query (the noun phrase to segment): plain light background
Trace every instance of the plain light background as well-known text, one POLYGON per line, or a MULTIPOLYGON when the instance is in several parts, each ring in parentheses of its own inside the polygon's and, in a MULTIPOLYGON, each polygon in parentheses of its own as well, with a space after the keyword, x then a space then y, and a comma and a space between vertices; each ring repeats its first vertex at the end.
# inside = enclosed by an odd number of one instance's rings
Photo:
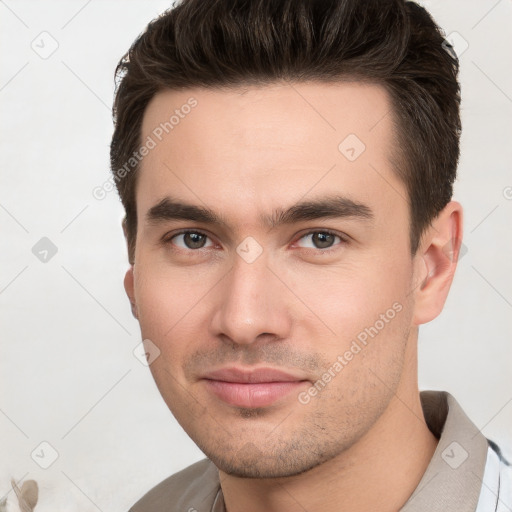
MULTIPOLYGON (((41 498, 36 511, 124 511, 149 489, 165 477, 202 457, 201 452, 179 427, 162 400, 148 370, 132 353, 141 340, 137 322, 132 318, 121 282, 128 264, 120 224, 123 212, 115 191, 101 201, 93 198, 92 189, 108 180, 114 69, 119 58, 152 18, 170 6, 170 1, 26 1, 0 0, 0 86, 1 143, 0 231, 1 235, 0 290, 2 338, 0 361, 0 498, 10 490, 9 478, 38 480, 41 498), (45 236, 58 251, 41 262, 34 247, 45 236), (59 456, 47 470, 39 466, 51 461, 55 450, 59 456)), ((465 254, 462 258, 445 310, 438 319, 420 329, 420 388, 451 391, 484 435, 504 445, 505 451, 512 459, 512 170, 512 76, 511 72, 512 8, 511 0, 441 0, 423 2, 460 52, 463 99, 462 155, 454 198, 465 206, 465 254)))

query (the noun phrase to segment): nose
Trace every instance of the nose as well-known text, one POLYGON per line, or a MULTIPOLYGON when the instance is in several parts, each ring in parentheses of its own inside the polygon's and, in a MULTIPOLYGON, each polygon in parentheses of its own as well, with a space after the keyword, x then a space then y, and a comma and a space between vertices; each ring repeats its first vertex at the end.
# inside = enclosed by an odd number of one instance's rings
POLYGON ((214 336, 239 344, 248 345, 264 338, 285 339, 289 337, 292 324, 291 311, 286 302, 287 298, 282 284, 268 267, 266 258, 262 255, 255 261, 250 264, 236 254, 234 265, 217 290, 214 313, 210 325, 214 336))

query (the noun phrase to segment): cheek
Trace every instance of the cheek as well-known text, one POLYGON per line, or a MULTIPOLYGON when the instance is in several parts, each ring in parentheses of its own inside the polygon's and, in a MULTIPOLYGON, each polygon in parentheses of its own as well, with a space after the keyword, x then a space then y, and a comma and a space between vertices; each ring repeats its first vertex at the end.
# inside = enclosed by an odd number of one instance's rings
POLYGON ((209 330, 209 325, 216 306, 220 308, 223 302, 220 298, 218 285, 222 282, 222 277, 230 268, 209 266, 173 267, 159 258, 148 258, 142 266, 140 257, 138 270, 134 273, 136 298, 139 312, 139 322, 143 339, 150 339, 160 349, 160 356, 152 363, 150 368, 157 383, 163 389, 173 389, 176 393, 187 383, 183 368, 184 362, 191 353, 212 348, 216 346, 209 330))
POLYGON ((135 293, 139 312, 139 321, 143 330, 157 339, 167 338, 184 320, 200 311, 201 299, 207 297, 208 291, 213 288, 215 281, 212 276, 208 276, 206 272, 202 272, 196 268, 173 268, 169 265, 156 260, 148 260, 148 263, 139 265, 134 274, 135 293))
POLYGON ((136 276, 135 282, 136 298, 138 309, 138 316, 142 338, 151 340, 160 349, 160 356, 149 366, 157 382, 167 376, 158 374, 163 366, 172 368, 179 364, 184 344, 177 342, 183 337, 180 330, 193 309, 193 299, 190 292, 190 287, 183 288, 176 280, 155 272, 139 272, 136 276))
POLYGON ((404 311, 410 299, 411 274, 412 270, 411 263, 390 258, 386 261, 368 258, 354 263, 348 263, 332 266, 289 269, 285 271, 284 280, 297 298, 303 303, 302 310, 309 318, 313 318, 312 312, 317 321, 303 325, 320 333, 320 329, 328 336, 335 336, 337 342, 350 340, 366 328, 378 322, 377 327, 381 327, 382 320, 388 325, 399 323, 394 321, 396 317, 401 316, 401 320, 405 318, 406 314, 397 315, 397 310, 404 311))

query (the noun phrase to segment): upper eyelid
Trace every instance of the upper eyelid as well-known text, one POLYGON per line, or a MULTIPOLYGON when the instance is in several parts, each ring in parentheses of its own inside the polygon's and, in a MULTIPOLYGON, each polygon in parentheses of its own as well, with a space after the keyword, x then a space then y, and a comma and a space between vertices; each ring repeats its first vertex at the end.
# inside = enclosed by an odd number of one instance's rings
POLYGON ((302 238, 302 237, 316 233, 326 233, 338 236, 341 238, 348 237, 348 235, 344 235, 344 233, 328 228, 321 229, 315 228, 317 229, 309 229, 305 231, 298 235, 298 238, 302 238))
POLYGON ((321 228, 316 230, 308 231, 297 237, 295 242, 292 244, 296 244, 305 237, 311 235, 315 233, 327 233, 337 237, 341 240, 339 243, 329 247, 322 249, 316 248, 301 248, 307 250, 317 250, 322 252, 326 252, 330 250, 335 250, 339 245, 348 243, 350 239, 349 236, 339 232, 327 229, 322 230, 321 228))
POLYGON ((187 233, 196 233, 202 235, 206 237, 211 241, 215 243, 215 239, 209 234, 199 229, 184 229, 175 233, 169 234, 165 234, 161 239, 161 241, 165 243, 169 242, 178 236, 183 235, 187 233))
MULTIPOLYGON (((296 244, 300 240, 305 237, 317 233, 326 233, 334 235, 339 237, 342 243, 346 243, 349 241, 350 237, 344 233, 339 232, 335 230, 327 228, 315 228, 304 231, 295 236, 292 244, 296 244)), ((199 229, 182 229, 177 232, 170 235, 166 233, 162 238, 162 242, 169 242, 176 237, 188 233, 198 233, 205 236, 211 240, 212 242, 216 243, 215 238, 203 230, 198 228, 199 229)), ((324 249, 317 249, 324 252, 333 248, 331 247, 324 249)), ((313 250, 310 248, 304 248, 306 249, 313 250)), ((199 249, 195 249, 196 252, 199 249)))
POLYGON ((172 233, 165 233, 162 237, 162 241, 167 241, 172 239, 180 235, 182 235, 188 233, 197 233, 209 237, 207 238, 212 238, 212 236, 203 230, 201 229, 182 229, 172 233))
POLYGON ((297 241, 309 235, 316 233, 327 233, 336 236, 340 238, 342 242, 347 242, 353 238, 344 232, 341 232, 333 229, 327 228, 314 228, 301 233, 295 236, 295 240, 297 241))

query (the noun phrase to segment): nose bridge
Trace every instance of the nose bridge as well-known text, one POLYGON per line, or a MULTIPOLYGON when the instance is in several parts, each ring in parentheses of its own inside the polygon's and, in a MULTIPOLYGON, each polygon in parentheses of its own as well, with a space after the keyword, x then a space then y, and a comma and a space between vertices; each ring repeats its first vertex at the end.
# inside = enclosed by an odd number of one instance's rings
POLYGON ((248 344, 253 342, 262 334, 271 334, 280 338, 285 337, 290 326, 288 314, 284 306, 280 288, 272 273, 267 267, 267 258, 262 253, 255 258, 245 258, 243 253, 235 256, 233 266, 223 283, 222 290, 216 302, 216 309, 212 321, 212 328, 216 336, 225 335, 237 344, 248 344))

